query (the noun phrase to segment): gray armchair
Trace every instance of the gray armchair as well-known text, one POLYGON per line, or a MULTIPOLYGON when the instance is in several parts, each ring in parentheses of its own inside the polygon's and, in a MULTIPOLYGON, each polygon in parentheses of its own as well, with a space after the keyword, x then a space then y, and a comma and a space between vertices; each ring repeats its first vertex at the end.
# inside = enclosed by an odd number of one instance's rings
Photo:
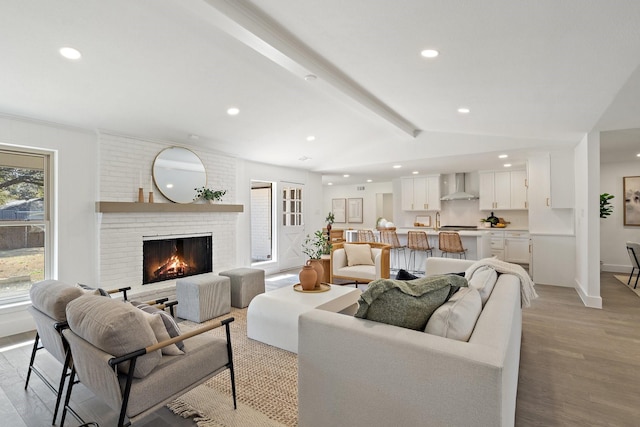
POLYGON ((68 326, 62 333, 69 346, 73 361, 73 367, 68 383, 61 423, 63 425, 67 413, 76 375, 82 384, 113 409, 119 412, 118 426, 124 426, 147 415, 225 369, 229 369, 230 373, 234 407, 236 403, 235 381, 229 324, 234 318, 228 319, 158 342, 158 333, 153 314, 146 313, 130 304, 122 304, 110 299, 88 296, 69 302, 66 311, 68 326), (221 326, 226 328, 226 339, 203 333, 221 326), (179 344, 183 344, 183 351, 163 353, 168 349, 179 344))
MULTIPOLYGON (((70 372, 70 358, 66 346, 61 337, 61 329, 66 326, 66 307, 68 303, 88 293, 92 294, 109 296, 116 293, 122 293, 126 301, 126 292, 130 287, 120 288, 107 291, 68 284, 58 280, 45 280, 32 284, 30 291, 31 306, 27 309, 36 323, 36 333, 31 354, 24 389, 28 387, 32 373, 39 377, 43 382, 56 396, 52 425, 55 424, 61 400, 64 383, 70 372), (36 364, 36 357, 42 349, 49 352, 62 366, 57 387, 49 378, 54 377, 41 371, 36 364)), ((168 299, 165 298, 149 302, 150 304, 165 303, 168 299)), ((176 302, 167 303, 167 307, 172 307, 176 302)), ((74 411, 70 412, 77 417, 74 411)))

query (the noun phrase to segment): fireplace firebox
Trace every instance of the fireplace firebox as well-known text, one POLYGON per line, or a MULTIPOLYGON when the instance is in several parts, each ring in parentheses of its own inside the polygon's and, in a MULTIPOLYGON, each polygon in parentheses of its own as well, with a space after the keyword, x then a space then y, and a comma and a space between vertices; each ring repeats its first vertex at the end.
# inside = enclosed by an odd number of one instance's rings
POLYGON ((206 273, 213 271, 212 250, 212 235, 147 237, 143 241, 143 285, 183 277, 206 273))

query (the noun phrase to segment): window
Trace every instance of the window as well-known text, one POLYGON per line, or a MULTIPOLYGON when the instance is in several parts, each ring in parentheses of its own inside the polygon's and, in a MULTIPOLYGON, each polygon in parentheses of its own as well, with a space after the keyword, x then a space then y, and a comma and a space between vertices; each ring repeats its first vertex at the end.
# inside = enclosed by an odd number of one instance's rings
POLYGON ((302 188, 294 187, 285 187, 283 190, 283 200, 282 198, 283 208, 282 212, 283 218, 282 226, 301 226, 303 217, 302 206, 302 188))
POLYGON ((27 299, 31 284, 46 278, 49 255, 46 246, 49 223, 48 194, 47 190, 49 157, 45 154, 0 150, 0 305, 27 299))

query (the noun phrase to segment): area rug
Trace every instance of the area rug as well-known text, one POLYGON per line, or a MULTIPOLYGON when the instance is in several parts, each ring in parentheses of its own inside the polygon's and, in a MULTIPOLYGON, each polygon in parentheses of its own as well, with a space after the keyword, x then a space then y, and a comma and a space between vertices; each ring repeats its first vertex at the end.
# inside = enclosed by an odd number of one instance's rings
POLYGON ((628 275, 614 275, 615 278, 621 282, 626 286, 640 297, 640 281, 639 279, 638 284, 639 285, 635 290, 634 287, 636 277, 635 274, 633 278, 631 281, 631 285, 627 286, 627 284, 629 277, 628 275))
MULTIPOLYGON (((293 353, 249 339, 246 335, 246 309, 232 308, 229 314, 204 323, 219 321, 228 317, 235 317, 230 326, 234 356, 238 409, 234 411, 228 370, 221 373, 167 405, 173 412, 186 418, 192 416, 199 427, 274 426, 297 426, 297 355, 293 353)), ((184 331, 202 325, 187 321, 179 323, 184 331)), ((224 328, 218 328, 212 333, 224 338, 224 328)))

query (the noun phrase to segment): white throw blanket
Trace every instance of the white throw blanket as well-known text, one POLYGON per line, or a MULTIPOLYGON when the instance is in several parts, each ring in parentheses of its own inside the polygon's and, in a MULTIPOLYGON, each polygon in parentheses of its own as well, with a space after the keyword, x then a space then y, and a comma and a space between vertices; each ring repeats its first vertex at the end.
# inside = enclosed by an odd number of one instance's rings
POLYGON ((465 278, 469 279, 478 268, 486 266, 492 268, 499 273, 513 274, 519 278, 521 286, 521 305, 524 307, 529 307, 532 300, 538 297, 538 296, 534 288, 535 285, 526 271, 519 265, 510 263, 494 258, 486 258, 473 263, 465 272, 465 278))

